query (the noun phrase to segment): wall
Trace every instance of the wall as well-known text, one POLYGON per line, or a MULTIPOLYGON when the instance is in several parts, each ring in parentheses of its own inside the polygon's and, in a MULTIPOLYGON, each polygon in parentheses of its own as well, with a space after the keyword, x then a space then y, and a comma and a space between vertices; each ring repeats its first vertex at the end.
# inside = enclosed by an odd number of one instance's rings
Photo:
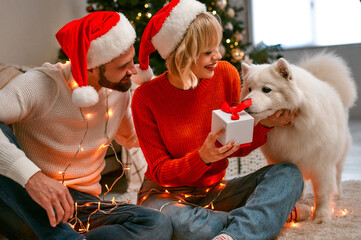
POLYGON ((0 44, 1 48, 0 53, 0 62, 28 65, 34 66, 38 66, 47 61, 52 62, 56 62, 59 48, 59 45, 55 38, 55 34, 63 25, 72 20, 86 15, 86 0, 1 0, 0 15, 0 44))
POLYGON ((343 57, 348 64, 353 74, 358 90, 358 95, 359 97, 357 101, 355 106, 351 109, 350 114, 350 118, 354 118, 361 119, 361 44, 352 44, 348 45, 343 45, 323 47, 314 47, 306 48, 292 49, 284 50, 281 54, 288 60, 292 63, 296 63, 300 57, 302 57, 306 52, 311 54, 320 51, 325 50, 332 51, 339 55, 339 56, 343 57))

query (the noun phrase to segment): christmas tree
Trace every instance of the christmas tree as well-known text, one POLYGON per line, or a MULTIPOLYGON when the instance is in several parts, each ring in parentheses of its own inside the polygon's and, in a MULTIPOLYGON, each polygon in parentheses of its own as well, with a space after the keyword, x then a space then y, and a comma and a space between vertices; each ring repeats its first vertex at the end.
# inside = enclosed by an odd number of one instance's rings
MULTIPOLYGON (((229 5, 227 0, 198 0, 205 4, 208 11, 218 15, 221 19, 224 30, 224 36, 220 47, 220 51, 224 60, 228 61, 234 65, 240 71, 242 61, 250 63, 263 63, 268 62, 279 57, 278 53, 280 50, 280 46, 268 46, 261 44, 253 48, 250 43, 244 40, 246 32, 244 24, 237 16, 240 12, 244 11, 244 7, 233 7, 229 5)), ((137 52, 138 52, 141 36, 150 18, 160 10, 163 6, 170 2, 165 0, 133 0, 87 0, 88 5, 87 12, 100 11, 113 11, 122 12, 129 20, 136 30, 137 35, 137 39, 134 45, 137 52)), ((150 55, 150 66, 152 66, 154 73, 158 75, 165 71, 165 62, 156 51, 150 55)), ((137 55, 133 61, 137 62, 137 55)))

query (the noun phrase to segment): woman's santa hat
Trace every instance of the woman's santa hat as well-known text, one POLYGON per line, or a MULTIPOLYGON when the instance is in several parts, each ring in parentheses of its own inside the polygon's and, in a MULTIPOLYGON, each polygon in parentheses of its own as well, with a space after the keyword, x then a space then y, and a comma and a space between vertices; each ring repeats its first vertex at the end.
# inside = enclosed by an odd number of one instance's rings
POLYGON ((79 107, 88 107, 93 105, 98 102, 99 97, 97 92, 92 86, 88 86, 88 81, 87 70, 100 66, 109 62, 123 53, 131 47, 135 41, 136 35, 134 28, 123 14, 109 11, 98 11, 89 14, 83 18, 72 21, 67 24, 57 32, 56 37, 61 47, 70 60, 73 78, 79 86, 73 91, 72 98, 73 103, 79 107))
POLYGON ((132 75, 132 79, 135 83, 140 84, 150 80, 154 76, 149 65, 149 56, 153 51, 157 50, 163 59, 166 59, 176 48, 183 38, 191 22, 201 13, 206 11, 206 5, 195 0, 173 0, 168 4, 166 5, 150 19, 142 36, 139 51, 139 66, 137 63, 138 74, 132 75))

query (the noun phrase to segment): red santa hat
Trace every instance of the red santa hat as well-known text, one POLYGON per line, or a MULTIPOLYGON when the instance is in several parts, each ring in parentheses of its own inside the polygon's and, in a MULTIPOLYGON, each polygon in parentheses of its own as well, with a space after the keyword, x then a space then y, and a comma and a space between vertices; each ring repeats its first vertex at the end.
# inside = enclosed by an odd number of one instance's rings
POLYGON ((157 50, 163 59, 166 59, 175 49, 181 41, 189 26, 196 16, 203 12, 206 12, 206 5, 195 0, 173 0, 168 4, 166 5, 152 17, 147 25, 142 37, 139 50, 139 66, 137 63, 138 74, 132 76, 132 81, 138 84, 141 84, 152 79, 153 74, 149 64, 149 56, 153 51, 157 50))
POLYGON ((121 54, 128 50, 135 41, 136 34, 134 29, 126 17, 120 13, 109 11, 98 11, 89 14, 82 18, 70 22, 63 27, 57 32, 56 37, 62 49, 69 58, 71 63, 72 75, 78 86, 73 92, 72 97, 73 103, 79 107, 88 107, 93 105, 98 102, 99 95, 92 86, 88 86, 87 70, 94 68, 107 63, 121 54))

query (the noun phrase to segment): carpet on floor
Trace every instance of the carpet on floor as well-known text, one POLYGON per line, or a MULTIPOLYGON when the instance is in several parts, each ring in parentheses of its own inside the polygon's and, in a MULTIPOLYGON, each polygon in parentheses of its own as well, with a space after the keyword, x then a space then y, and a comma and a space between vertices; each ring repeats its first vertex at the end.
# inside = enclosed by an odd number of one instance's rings
MULTIPOLYGON (((332 220, 328 223, 317 224, 310 218, 305 221, 292 224, 286 224, 282 231, 276 238, 278 240, 287 240, 285 239, 300 240, 308 239, 317 240, 355 240, 361 239, 361 181, 344 181, 342 184, 343 193, 341 199, 335 201, 335 205, 333 209, 332 220)), ((312 194, 307 194, 304 199, 299 200, 309 205, 309 206, 313 206, 314 199, 312 194)))

